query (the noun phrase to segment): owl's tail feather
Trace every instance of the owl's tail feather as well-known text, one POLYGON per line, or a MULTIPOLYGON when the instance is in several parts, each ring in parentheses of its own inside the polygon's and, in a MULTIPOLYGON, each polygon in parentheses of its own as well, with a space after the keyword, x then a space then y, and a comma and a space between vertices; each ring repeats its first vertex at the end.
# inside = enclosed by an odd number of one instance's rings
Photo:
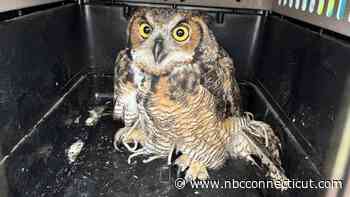
POLYGON ((244 159, 251 162, 258 167, 264 169, 267 177, 268 175, 277 186, 276 181, 281 186, 279 189, 283 190, 287 189, 287 185, 283 185, 287 183, 288 179, 285 174, 281 164, 280 154, 281 144, 279 138, 275 134, 271 127, 267 124, 261 121, 254 120, 254 116, 250 113, 246 113, 241 117, 233 117, 226 121, 225 125, 226 129, 230 129, 230 138, 228 143, 226 147, 228 154, 233 157, 238 158, 244 159), (258 157, 258 161, 254 159, 258 157))

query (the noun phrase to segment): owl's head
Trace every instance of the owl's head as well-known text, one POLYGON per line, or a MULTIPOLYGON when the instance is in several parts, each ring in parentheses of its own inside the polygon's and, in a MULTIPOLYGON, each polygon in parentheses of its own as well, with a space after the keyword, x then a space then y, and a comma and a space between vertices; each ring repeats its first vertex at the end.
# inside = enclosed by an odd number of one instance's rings
POLYGON ((218 46, 214 37, 208 27, 205 19, 205 15, 197 11, 181 10, 161 8, 140 8, 134 12, 129 22, 128 33, 130 52, 133 62, 141 69, 148 73, 157 75, 170 73, 173 68, 180 65, 196 62, 198 58, 215 58, 218 46))

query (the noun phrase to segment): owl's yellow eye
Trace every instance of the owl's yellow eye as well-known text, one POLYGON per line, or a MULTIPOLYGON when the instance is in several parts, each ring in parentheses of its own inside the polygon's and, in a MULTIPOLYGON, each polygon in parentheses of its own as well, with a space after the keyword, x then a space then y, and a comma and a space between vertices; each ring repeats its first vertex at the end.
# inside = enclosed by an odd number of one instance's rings
POLYGON ((142 38, 147 39, 150 35, 152 31, 152 27, 147 23, 143 22, 139 25, 139 32, 142 38))
POLYGON ((189 28, 185 25, 181 25, 173 29, 172 34, 173 38, 178 42, 183 42, 187 40, 190 36, 190 32, 189 28))

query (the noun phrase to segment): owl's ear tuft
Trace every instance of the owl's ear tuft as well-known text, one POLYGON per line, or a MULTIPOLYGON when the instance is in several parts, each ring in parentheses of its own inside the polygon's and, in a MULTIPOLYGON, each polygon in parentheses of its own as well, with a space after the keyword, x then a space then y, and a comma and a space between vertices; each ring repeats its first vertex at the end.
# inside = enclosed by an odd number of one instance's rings
POLYGON ((127 45, 130 49, 131 47, 131 42, 130 37, 131 39, 130 33, 131 35, 131 29, 133 24, 135 20, 136 19, 140 17, 145 14, 145 9, 140 7, 128 7, 129 10, 127 15, 129 16, 128 21, 128 23, 127 32, 126 32, 128 40, 127 41, 127 45))
POLYGON ((212 15, 208 14, 204 14, 203 17, 203 19, 209 27, 215 22, 215 17, 212 15))
POLYGON ((197 17, 201 18, 204 22, 205 23, 209 25, 210 24, 214 21, 215 18, 211 15, 206 12, 201 10, 196 10, 198 11, 192 11, 192 15, 193 17, 197 17))
POLYGON ((197 17, 193 17, 193 20, 200 25, 202 32, 202 37, 200 45, 198 48, 200 53, 204 55, 206 57, 210 57, 214 59, 216 59, 218 55, 218 51, 219 47, 217 42, 213 33, 209 27, 203 16, 199 16, 197 17))
POLYGON ((205 12, 201 12, 201 17, 202 17, 204 22, 208 25, 212 24, 214 20, 214 17, 211 15, 205 12))
POLYGON ((124 7, 123 8, 123 14, 126 19, 126 20, 130 20, 132 17, 137 11, 143 9, 138 7, 132 6, 126 6, 124 7))

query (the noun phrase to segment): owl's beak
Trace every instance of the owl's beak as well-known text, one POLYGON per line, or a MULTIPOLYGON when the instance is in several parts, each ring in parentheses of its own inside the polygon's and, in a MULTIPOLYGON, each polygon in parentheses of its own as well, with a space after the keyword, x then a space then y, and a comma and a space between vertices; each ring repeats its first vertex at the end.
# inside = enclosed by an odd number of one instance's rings
POLYGON ((156 38, 154 42, 153 51, 154 59, 157 64, 161 62, 164 58, 166 55, 166 53, 164 51, 163 40, 164 42, 163 38, 159 38, 161 37, 157 38, 156 38))

